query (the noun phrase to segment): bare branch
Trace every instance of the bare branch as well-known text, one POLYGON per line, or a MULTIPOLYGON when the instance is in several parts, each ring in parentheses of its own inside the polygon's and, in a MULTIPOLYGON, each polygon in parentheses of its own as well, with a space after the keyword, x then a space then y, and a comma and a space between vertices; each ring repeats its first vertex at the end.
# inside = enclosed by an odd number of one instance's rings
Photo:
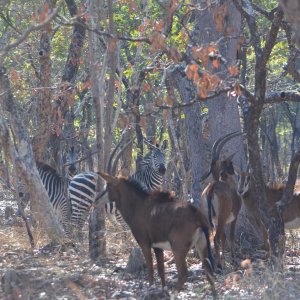
POLYGON ((270 56, 272 50, 276 42, 278 32, 280 28, 281 22, 283 18, 283 10, 279 7, 278 6, 277 12, 272 23, 271 28, 266 39, 266 44, 263 50, 262 57, 262 59, 260 61, 260 67, 263 68, 265 67, 270 56))
POLYGON ((246 0, 242 1, 242 5, 241 5, 239 0, 233 0, 233 2, 236 7, 240 12, 242 15, 246 20, 248 24, 251 36, 251 38, 252 44, 255 50, 256 56, 256 57, 260 57, 262 51, 261 46, 261 41, 259 36, 259 32, 257 28, 256 20, 253 9, 252 4, 249 0, 246 0))
POLYGON ((62 0, 61 0, 51 14, 48 15, 44 22, 41 23, 36 25, 31 25, 15 42, 9 44, 2 49, 0 49, 0 58, 2 55, 2 57, 10 50, 17 47, 19 45, 28 37, 31 32, 36 31, 42 28, 51 22, 58 13, 58 12, 62 6, 64 1, 62 0))
POLYGON ((265 99, 264 103, 267 104, 280 103, 284 101, 296 102, 300 102, 300 94, 295 92, 275 92, 268 94, 265 98, 265 99))

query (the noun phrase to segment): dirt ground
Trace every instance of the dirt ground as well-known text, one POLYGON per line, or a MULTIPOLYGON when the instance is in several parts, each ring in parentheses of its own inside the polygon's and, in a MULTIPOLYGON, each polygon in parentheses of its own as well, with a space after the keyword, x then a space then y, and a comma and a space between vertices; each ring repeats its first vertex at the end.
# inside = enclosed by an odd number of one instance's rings
MULTIPOLYGON (((183 291, 178 294, 174 293, 174 286, 177 279, 177 274, 175 266, 172 262, 166 265, 166 275, 168 288, 167 293, 161 294, 159 275, 155 274, 156 286, 149 288, 147 282, 147 274, 145 270, 137 274, 130 274, 125 271, 126 266, 131 249, 136 245, 127 234, 126 238, 119 225, 107 223, 107 257, 100 262, 96 264, 89 259, 87 233, 83 243, 73 248, 63 251, 56 250, 51 252, 40 250, 47 242, 38 228, 33 230, 35 240, 37 245, 35 250, 31 250, 25 227, 21 219, 13 222, 5 220, 4 211, 0 209, 0 276, 2 280, 0 287, 0 299, 140 299, 212 299, 210 288, 198 259, 191 254, 187 257, 189 276, 183 291), (13 278, 10 295, 4 294, 4 274, 13 278)), ((277 275, 266 268, 262 252, 251 248, 248 254, 237 253, 238 266, 234 267, 228 262, 223 273, 216 275, 216 286, 220 299, 300 299, 300 239, 297 232, 288 233, 285 273, 277 275)), ((170 254, 166 252, 166 261, 170 259, 170 254)))

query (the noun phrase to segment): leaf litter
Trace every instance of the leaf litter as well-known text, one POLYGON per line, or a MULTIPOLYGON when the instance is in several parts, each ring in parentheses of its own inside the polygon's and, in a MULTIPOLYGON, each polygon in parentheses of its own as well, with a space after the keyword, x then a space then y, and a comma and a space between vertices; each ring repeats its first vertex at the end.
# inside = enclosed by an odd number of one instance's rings
MULTIPOLYGON (((84 242, 64 251, 57 250, 44 252, 37 249, 31 251, 25 227, 20 220, 11 225, 2 221, 4 216, 0 215, 0 278, 12 271, 17 273, 19 283, 14 286, 10 298, 5 295, 3 282, 0 288, 0 299, 131 299, 177 299, 181 300, 194 299, 212 299, 210 288, 200 262, 193 252, 188 255, 187 262, 189 271, 188 278, 183 290, 179 293, 174 292, 177 275, 176 267, 170 253, 166 252, 166 264, 165 269, 167 284, 167 292, 161 291, 159 276, 155 272, 155 286, 148 287, 146 270, 133 274, 127 273, 125 269, 131 249, 137 246, 127 231, 126 235, 120 226, 107 222, 107 257, 97 264, 90 260, 88 254, 88 240, 86 227, 84 242)), ((297 232, 288 232, 285 270, 283 274, 275 274, 267 268, 264 260, 260 258, 260 251, 254 252, 248 257, 239 252, 237 257, 242 264, 236 267, 226 261, 225 270, 216 274, 216 287, 220 299, 300 299, 300 239, 297 232)), ((34 233, 40 247, 47 242, 40 231, 34 229, 34 233)))

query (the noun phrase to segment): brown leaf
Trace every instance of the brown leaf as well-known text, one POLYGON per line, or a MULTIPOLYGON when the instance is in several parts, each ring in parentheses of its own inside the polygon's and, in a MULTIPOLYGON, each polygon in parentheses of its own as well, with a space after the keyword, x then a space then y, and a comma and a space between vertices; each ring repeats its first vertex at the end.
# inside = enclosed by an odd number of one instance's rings
POLYGON ((229 76, 232 77, 237 77, 239 74, 239 70, 238 66, 234 65, 236 66, 230 65, 228 68, 229 76))
POLYGON ((218 59, 213 59, 212 64, 214 68, 218 68, 219 67, 219 63, 218 59))
POLYGON ((13 71, 12 69, 11 76, 11 81, 15 84, 18 82, 19 78, 18 72, 14 69, 13 71))
POLYGON ((182 58, 182 54, 176 49, 178 48, 172 47, 171 47, 169 51, 170 55, 170 56, 173 60, 175 63, 179 63, 180 62, 182 58))
POLYGON ((169 106, 173 106, 174 103, 172 98, 169 96, 167 96, 166 99, 166 101, 169 106))
POLYGON ((164 21, 163 20, 157 21, 156 19, 152 25, 153 30, 159 32, 160 34, 163 30, 164 25, 164 21))
POLYGON ((124 113, 120 113, 119 115, 118 122, 119 126, 123 129, 127 126, 128 122, 128 118, 127 117, 124 113))
POLYGON ((147 92, 151 91, 151 87, 152 88, 150 84, 146 82, 143 84, 143 91, 147 92))
POLYGON ((158 97, 155 102, 156 105, 158 106, 162 106, 163 105, 163 101, 161 97, 158 97))
POLYGON ((186 75, 187 75, 188 79, 193 80, 191 79, 197 80, 197 75, 199 78, 198 70, 199 68, 197 64, 190 64, 186 67, 185 71, 186 75))
POLYGON ((163 114, 162 112, 163 118, 164 120, 168 120, 170 114, 168 109, 163 109, 163 114))
POLYGON ((165 38, 160 32, 156 31, 154 31, 150 39, 151 43, 151 52, 153 52, 160 51, 165 49, 165 38))
POLYGON ((49 4, 47 3, 45 3, 43 10, 40 12, 39 17, 39 23, 43 23, 46 19, 48 15, 49 8, 49 4))
POLYGON ((140 121, 139 123, 142 129, 146 130, 147 128, 147 120, 145 116, 141 116, 140 121))

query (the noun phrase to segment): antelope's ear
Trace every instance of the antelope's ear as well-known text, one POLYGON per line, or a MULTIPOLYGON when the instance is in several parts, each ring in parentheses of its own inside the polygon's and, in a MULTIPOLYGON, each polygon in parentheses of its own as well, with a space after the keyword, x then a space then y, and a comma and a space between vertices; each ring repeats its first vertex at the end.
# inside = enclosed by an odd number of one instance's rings
POLYGON ((113 184, 117 182, 117 178, 112 176, 108 174, 103 172, 99 172, 100 176, 108 183, 109 183, 113 184))

